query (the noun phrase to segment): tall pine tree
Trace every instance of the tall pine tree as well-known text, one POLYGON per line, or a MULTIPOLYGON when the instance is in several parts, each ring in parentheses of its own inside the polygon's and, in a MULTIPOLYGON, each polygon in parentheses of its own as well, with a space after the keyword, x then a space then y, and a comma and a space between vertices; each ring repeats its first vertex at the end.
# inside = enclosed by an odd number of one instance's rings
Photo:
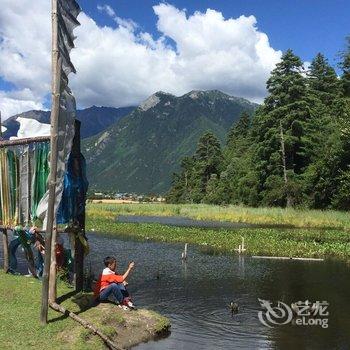
POLYGON ((282 57, 281 61, 272 72, 271 76, 267 82, 267 88, 269 95, 265 100, 263 105, 258 111, 254 122, 253 135, 257 145, 256 156, 257 169, 260 175, 261 191, 261 199, 264 204, 271 205, 293 205, 300 201, 300 181, 299 176, 310 161, 305 152, 305 144, 304 140, 306 125, 311 117, 308 102, 306 79, 303 74, 303 65, 301 60, 289 49, 282 57))

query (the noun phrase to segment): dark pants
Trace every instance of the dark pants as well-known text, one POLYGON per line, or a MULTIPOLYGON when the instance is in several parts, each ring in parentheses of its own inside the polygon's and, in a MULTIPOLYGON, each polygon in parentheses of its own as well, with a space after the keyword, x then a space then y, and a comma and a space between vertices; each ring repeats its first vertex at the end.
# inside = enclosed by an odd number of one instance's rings
POLYGON ((129 295, 125 287, 122 283, 111 283, 111 284, 100 292, 100 296, 99 297, 100 301, 107 301, 112 296, 113 300, 121 304, 125 298, 129 297, 129 295))

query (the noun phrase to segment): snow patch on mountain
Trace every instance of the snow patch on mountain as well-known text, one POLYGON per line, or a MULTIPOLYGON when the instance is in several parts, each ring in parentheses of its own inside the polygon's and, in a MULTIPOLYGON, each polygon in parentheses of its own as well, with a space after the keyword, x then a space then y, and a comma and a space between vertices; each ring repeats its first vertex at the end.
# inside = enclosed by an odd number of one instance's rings
POLYGON ((160 102, 160 98, 155 94, 153 95, 152 95, 142 103, 139 107, 142 111, 146 111, 154 107, 160 102))
POLYGON ((6 132, 7 128, 5 126, 1 126, 1 131, 2 133, 6 132))
POLYGON ((189 97, 193 99, 198 99, 200 97, 201 93, 201 91, 194 90, 189 93, 189 97))
POLYGON ((49 136, 50 134, 50 124, 46 124, 38 122, 37 120, 33 119, 18 117, 16 121, 20 123, 20 127, 17 134, 17 137, 12 137, 9 139, 25 138, 43 136, 49 136))

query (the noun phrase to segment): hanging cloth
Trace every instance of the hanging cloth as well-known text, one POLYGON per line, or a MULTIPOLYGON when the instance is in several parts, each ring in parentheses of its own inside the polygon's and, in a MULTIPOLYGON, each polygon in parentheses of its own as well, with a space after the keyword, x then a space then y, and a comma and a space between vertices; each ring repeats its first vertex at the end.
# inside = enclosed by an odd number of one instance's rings
POLYGON ((31 210, 31 218, 33 222, 37 217, 36 213, 39 202, 40 202, 47 190, 47 181, 49 174, 49 165, 48 161, 49 149, 49 143, 41 143, 36 145, 34 153, 34 168, 32 180, 31 210))
POLYGON ((0 151, 0 187, 1 209, 1 221, 4 226, 10 226, 10 192, 9 194, 10 189, 8 173, 7 150, 2 148, 0 151))
POLYGON ((31 161, 32 153, 28 145, 24 147, 24 148, 20 154, 19 158, 19 162, 20 192, 20 222, 28 227, 30 223, 31 195, 31 161))
POLYGON ((9 225, 14 226, 19 225, 19 169, 18 158, 16 154, 12 150, 8 150, 7 153, 8 170, 9 184, 10 211, 9 225))
POLYGON ((1 149, 0 152, 0 182, 1 212, 2 224, 5 226, 14 226, 18 224, 19 218, 19 187, 18 164, 18 159, 16 155, 13 151, 1 149))
POLYGON ((60 224, 75 223, 78 219, 85 211, 86 195, 88 188, 88 183, 86 175, 86 161, 81 153, 79 158, 76 158, 71 154, 68 161, 67 170, 64 177, 64 183, 62 197, 57 214, 57 223, 60 224), (77 161, 79 164, 77 168, 73 168, 77 161), (78 167, 79 173, 75 172, 78 167))

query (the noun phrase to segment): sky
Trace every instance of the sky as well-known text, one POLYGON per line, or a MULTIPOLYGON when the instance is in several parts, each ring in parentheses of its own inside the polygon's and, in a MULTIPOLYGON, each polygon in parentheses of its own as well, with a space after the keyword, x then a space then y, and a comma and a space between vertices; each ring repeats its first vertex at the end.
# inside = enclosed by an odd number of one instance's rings
MULTIPOLYGON (((177 0, 165 2, 149 0, 79 0, 83 12, 78 17, 81 24, 76 30, 76 48, 70 53, 77 70, 77 75, 70 75, 70 85, 76 98, 78 107, 83 108, 95 105, 119 107, 139 104, 150 95, 160 90, 180 96, 192 90, 218 89, 235 96, 243 97, 255 102, 261 102, 266 95, 266 81, 284 51, 290 48, 307 63, 319 52, 324 53, 332 65, 336 66, 339 53, 344 47, 346 36, 350 34, 350 0, 177 0)), ((50 109, 50 0, 0 0, 0 109, 4 118, 31 109, 50 109)))

